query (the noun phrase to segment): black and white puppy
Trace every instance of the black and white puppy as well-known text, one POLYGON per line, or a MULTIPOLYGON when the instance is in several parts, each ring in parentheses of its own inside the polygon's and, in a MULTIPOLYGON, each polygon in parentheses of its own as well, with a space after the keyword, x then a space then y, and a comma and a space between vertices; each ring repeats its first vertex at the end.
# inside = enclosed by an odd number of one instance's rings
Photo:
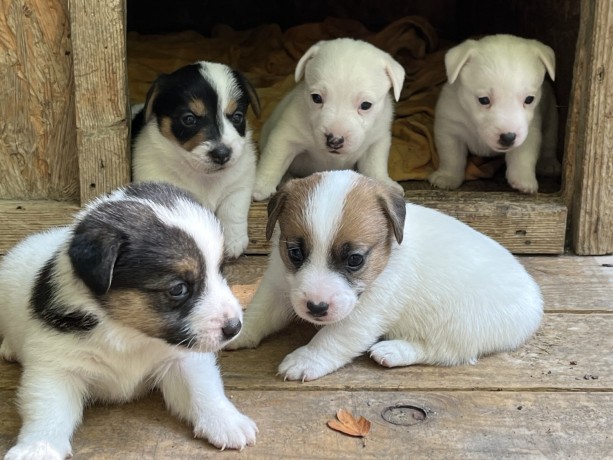
POLYGON ((88 205, 77 217, 73 225, 29 236, 9 252, 0 263, 0 334, 3 338, 0 355, 6 359, 19 361, 24 367, 17 400, 23 423, 16 445, 6 454, 6 459, 63 459, 72 455, 70 439, 82 417, 84 407, 89 401, 122 402, 130 400, 155 387, 160 389, 170 411, 193 425, 195 436, 207 439, 217 447, 240 449, 255 442, 257 428, 252 420, 239 412, 226 397, 214 353, 238 334, 241 328, 242 310, 220 271, 223 255, 223 235, 218 219, 191 196, 171 185, 144 183, 119 190, 88 205))
POLYGON ((201 61, 178 69, 172 73, 160 75, 149 90, 144 107, 135 114, 132 123, 133 155, 133 181, 162 181, 172 183, 193 193, 202 204, 213 210, 222 223, 225 239, 225 249, 227 257, 238 257, 248 246, 247 219, 255 176, 256 157, 251 132, 247 124, 247 111, 250 104, 257 117, 260 113, 260 104, 254 88, 242 74, 223 64, 201 61))

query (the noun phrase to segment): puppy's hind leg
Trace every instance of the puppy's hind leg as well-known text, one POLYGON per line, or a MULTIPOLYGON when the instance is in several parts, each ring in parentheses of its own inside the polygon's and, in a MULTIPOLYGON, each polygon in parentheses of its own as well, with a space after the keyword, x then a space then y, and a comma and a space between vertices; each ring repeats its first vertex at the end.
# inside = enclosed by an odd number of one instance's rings
POLYGON ((407 366, 424 362, 425 355, 424 351, 420 345, 399 339, 393 340, 383 340, 373 345, 370 349, 370 357, 384 367, 392 367, 407 366))
POLYGON ((62 460, 72 455, 70 440, 74 430, 81 421, 84 401, 86 395, 84 385, 78 380, 68 375, 51 370, 31 369, 25 368, 23 373, 21 385, 18 391, 18 396, 20 411, 23 421, 23 425, 20 431, 17 444, 7 452, 5 459, 52 459, 62 460))
POLYGON ((257 429, 255 422, 237 410, 224 394, 223 385, 219 371, 212 353, 185 352, 181 359, 174 361, 162 374, 160 378, 160 387, 167 406, 173 414, 193 424, 195 437, 206 439, 212 444, 221 449, 229 448, 234 449, 242 449, 247 446, 255 444, 257 429))

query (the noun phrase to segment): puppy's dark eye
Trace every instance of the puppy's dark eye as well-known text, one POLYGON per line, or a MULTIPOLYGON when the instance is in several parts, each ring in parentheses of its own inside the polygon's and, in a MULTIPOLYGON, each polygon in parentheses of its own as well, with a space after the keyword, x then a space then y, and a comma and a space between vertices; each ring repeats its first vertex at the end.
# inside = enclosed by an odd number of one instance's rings
POLYGON ((364 261, 364 257, 360 254, 351 254, 347 259, 346 263, 349 270, 355 271, 357 270, 363 265, 364 261))
POLYGON ((188 127, 192 127, 196 124, 197 120, 195 116, 191 113, 186 113, 181 117, 181 121, 184 126, 188 127))
POLYGON ((231 115, 230 120, 234 125, 239 125, 243 122, 244 118, 244 114, 238 110, 231 115))
POLYGON ((294 266, 299 267, 302 263, 304 260, 304 256, 301 248, 299 247, 288 247, 287 249, 290 260, 294 266))
POLYGON ((489 97, 479 97, 478 100, 480 104, 486 106, 486 105, 490 105, 490 101, 489 97))
POLYGON ((524 103, 528 105, 530 105, 534 100, 534 96, 529 96, 525 98, 524 103))
POLYGON ((369 110, 372 106, 372 103, 370 102, 364 101, 366 102, 362 102, 360 106, 360 109, 365 111, 369 110))
POLYGON ((312 101, 316 104, 321 104, 323 103, 323 99, 320 94, 314 93, 312 94, 311 95, 312 101))
POLYGON ((173 300, 182 300, 186 298, 189 294, 189 290, 186 283, 180 282, 171 287, 168 291, 168 293, 173 300))

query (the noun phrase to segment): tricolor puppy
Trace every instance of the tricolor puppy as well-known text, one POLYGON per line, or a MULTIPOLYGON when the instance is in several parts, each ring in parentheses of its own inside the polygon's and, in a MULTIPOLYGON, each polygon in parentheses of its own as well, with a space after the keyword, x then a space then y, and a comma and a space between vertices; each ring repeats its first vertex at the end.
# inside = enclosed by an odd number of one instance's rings
POLYGON ((388 175, 388 159, 392 136, 391 129, 393 118, 393 101, 390 89, 395 100, 399 100, 405 73, 403 67, 387 53, 365 42, 347 38, 318 42, 310 48, 298 62, 295 72, 295 79, 298 83, 292 91, 283 98, 263 127, 260 140, 261 156, 258 164, 253 196, 255 200, 263 200, 273 194, 286 173, 291 177, 303 177, 317 171, 352 169, 401 189, 388 175))
POLYGON ((63 459, 72 455, 70 438, 82 418, 84 406, 92 401, 115 402, 128 401, 155 387, 160 388, 169 411, 193 425, 195 437, 205 438, 217 447, 240 449, 255 442, 257 429, 255 423, 237 410, 224 394, 222 380, 213 354, 237 335, 241 329, 242 309, 219 271, 223 256, 223 238, 219 221, 192 197, 172 186, 144 183, 119 190, 90 204, 77 217, 73 225, 30 236, 10 251, 0 263, 0 355, 6 359, 19 361, 24 367, 17 397, 23 424, 15 446, 6 454, 6 459, 63 459))
POLYGON ((351 171, 333 171, 287 182, 270 201, 267 234, 271 235, 277 223, 270 262, 261 283, 245 314, 243 333, 226 348, 255 347, 266 336, 284 327, 296 316, 322 327, 308 344, 287 355, 279 367, 279 373, 292 380, 313 380, 332 372, 366 351, 383 367, 405 366, 418 363, 453 365, 475 362, 482 355, 516 348, 526 341, 538 327, 542 316, 543 305, 539 288, 516 259, 496 242, 455 219, 437 211, 404 202, 402 195, 387 186, 351 171))
POLYGON ((227 257, 238 257, 248 245, 247 218, 255 175, 255 152, 246 118, 249 104, 259 117, 260 107, 256 91, 242 74, 222 64, 202 61, 179 69, 169 75, 160 75, 149 90, 144 107, 134 117, 132 122, 133 156, 133 181, 162 181, 171 183, 189 191, 203 204, 213 210, 222 223, 225 239, 225 249, 227 257))
POLYGON ((546 71, 553 80, 555 76, 555 55, 551 48, 539 42, 509 35, 493 35, 477 40, 468 40, 449 50, 445 56, 445 64, 448 80, 441 92, 435 111, 434 136, 440 162, 438 169, 428 178, 432 184, 442 189, 454 189, 460 186, 464 179, 467 153, 485 157, 505 154, 506 178, 512 187, 524 193, 535 193, 539 189, 535 171, 541 175, 558 176, 562 167, 556 157, 557 131, 558 118, 555 97, 550 84, 544 80, 546 71))

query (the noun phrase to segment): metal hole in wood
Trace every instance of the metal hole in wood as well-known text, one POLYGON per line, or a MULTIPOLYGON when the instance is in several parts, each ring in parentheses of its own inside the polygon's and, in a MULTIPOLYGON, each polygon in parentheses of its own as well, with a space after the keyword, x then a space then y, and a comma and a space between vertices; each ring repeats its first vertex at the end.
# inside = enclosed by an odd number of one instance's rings
POLYGON ((408 426, 424 423, 427 419, 429 410, 413 405, 396 405, 384 409, 381 415, 384 420, 395 425, 408 426))

